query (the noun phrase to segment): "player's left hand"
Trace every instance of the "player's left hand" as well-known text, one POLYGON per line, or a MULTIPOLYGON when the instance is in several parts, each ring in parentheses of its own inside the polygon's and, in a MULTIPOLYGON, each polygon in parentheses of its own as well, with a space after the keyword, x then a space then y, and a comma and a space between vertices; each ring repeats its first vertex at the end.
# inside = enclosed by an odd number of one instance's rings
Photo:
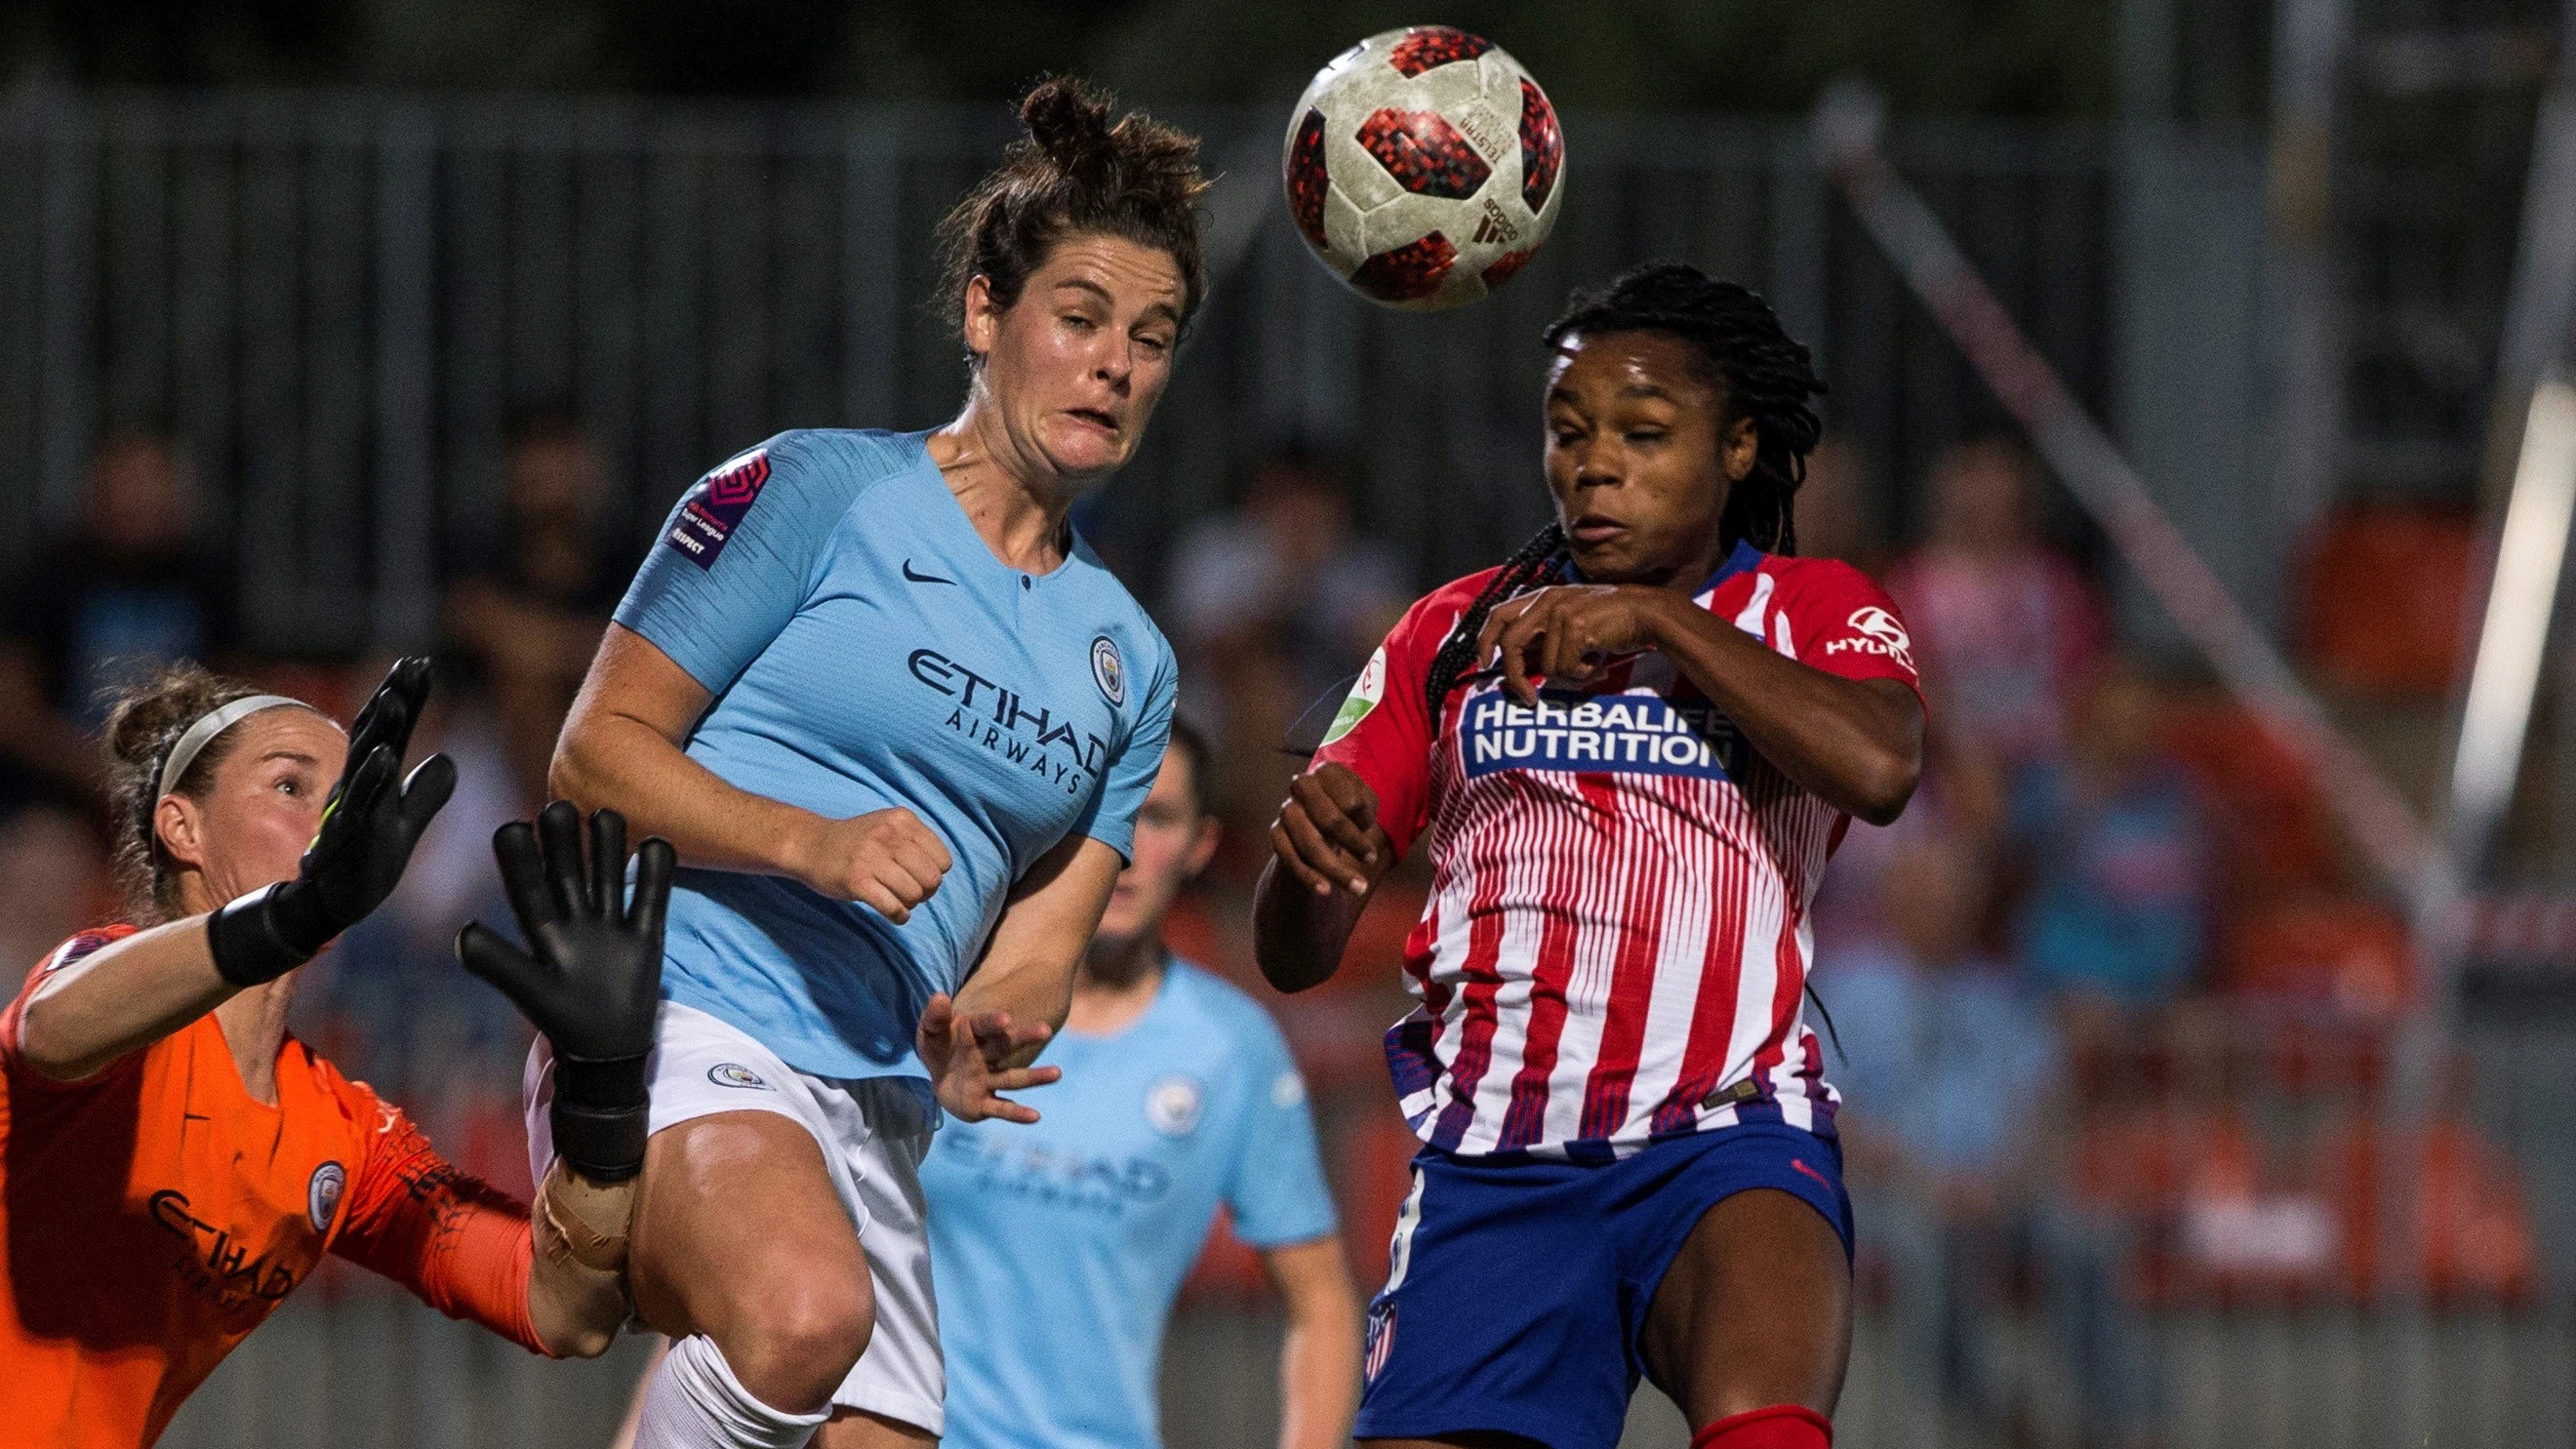
POLYGON ((674 849, 660 837, 649 838, 634 852, 635 878, 630 897, 625 822, 616 810, 600 809, 588 817, 588 858, 585 862, 583 816, 572 802, 549 802, 533 825, 515 820, 499 828, 492 843, 506 895, 528 945, 524 950, 475 921, 457 936, 456 952, 465 967, 505 993, 560 1054, 588 1061, 640 1058, 651 1051, 659 1002, 664 924, 675 868, 674 849))
POLYGON ((675 868, 674 849, 661 837, 647 838, 638 849, 630 899, 624 820, 616 811, 601 808, 588 819, 589 857, 585 865, 582 813, 568 801, 556 800, 543 809, 535 825, 513 821, 496 832, 494 850, 506 893, 527 943, 525 950, 475 921, 463 927, 455 951, 466 969, 501 990, 550 1042, 556 1069, 550 1119, 557 1153, 569 1165, 598 1184, 622 1183, 640 1171, 648 1135, 649 1101, 647 1073, 659 1003, 665 916, 675 868))
POLYGON ((1004 1098, 1001 1093, 1049 1084, 1061 1079, 1061 1070, 1053 1066, 1011 1066, 1020 1054, 1043 1045, 1053 1034, 1042 1022, 1018 1026, 1005 1011, 960 1012, 945 993, 932 996, 923 1010, 917 1032, 917 1052, 931 1075, 934 1091, 944 1111, 964 1122, 995 1118, 1023 1124, 1038 1122, 1041 1114, 1026 1105, 1004 1098))
POLYGON ((1577 686, 1588 682, 1611 660, 1655 647, 1660 641, 1659 626, 1663 613, 1677 596, 1666 590, 1637 586, 1565 585, 1543 588, 1496 605, 1479 635, 1476 658, 1502 670, 1504 687, 1526 704, 1537 704, 1540 680, 1577 686))

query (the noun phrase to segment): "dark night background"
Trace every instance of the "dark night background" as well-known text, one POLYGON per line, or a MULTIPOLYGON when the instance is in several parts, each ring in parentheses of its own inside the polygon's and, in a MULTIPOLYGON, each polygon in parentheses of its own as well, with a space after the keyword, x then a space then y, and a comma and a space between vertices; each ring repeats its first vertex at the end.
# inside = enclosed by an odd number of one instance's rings
MULTIPOLYGON (((2066 118, 2105 115, 2112 102, 2113 8, 2106 0, 1634 0, 1572 8, 1556 0, 1498 0, 1433 7, 1339 0, 1297 5, 1170 0, 888 6, 792 0, 726 5, 653 0, 159 0, 125 3, 51 0, 0 7, 0 75, 102 84, 255 85, 855 98, 1004 99, 1048 69, 1083 71, 1149 103, 1205 102, 1292 93, 1339 44, 1401 23, 1448 22, 1492 36, 1534 69, 1569 109, 1801 111, 1827 79, 1855 71, 1877 82, 1900 111, 1920 114, 2066 118)), ((2259 6, 2184 4, 2185 48, 2230 63, 2194 67, 2187 108, 2209 117, 2251 117, 2261 105, 2266 21, 2259 6)))

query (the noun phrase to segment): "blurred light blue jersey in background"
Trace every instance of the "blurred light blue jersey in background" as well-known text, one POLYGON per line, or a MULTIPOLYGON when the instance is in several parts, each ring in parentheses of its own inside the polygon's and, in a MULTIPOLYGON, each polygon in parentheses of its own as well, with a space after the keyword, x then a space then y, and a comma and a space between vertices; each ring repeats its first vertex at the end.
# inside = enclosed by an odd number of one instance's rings
POLYGON ((1068 834, 1088 834, 1125 853, 1166 743, 1177 681, 1173 654, 1144 611, 1077 535, 1066 561, 1044 576, 1013 569, 994 557, 930 459, 923 434, 810 430, 786 432, 718 467, 684 495, 615 615, 716 696, 686 744, 688 754, 735 787, 838 819, 902 805, 945 842, 955 863, 935 894, 899 927, 865 905, 829 899, 787 878, 684 868, 670 901, 664 995, 741 1027, 798 1070, 825 1077, 925 1076, 911 1050, 919 1009, 933 992, 954 991, 983 948, 1013 882, 1068 834))
POLYGON ((1175 960, 1147 1012, 1114 1036, 1058 1035, 1039 1060, 1063 1068, 1062 1082, 1022 1095, 1043 1114, 1039 1124, 951 1123, 939 1133, 922 1169, 948 1377, 946 1437, 950 1449, 1151 1449, 1158 1444, 1157 1372, 1165 1320, 1221 1203, 1231 1210, 1235 1234, 1259 1249, 1313 1241, 1336 1229, 1303 1085, 1276 1025, 1249 996, 1200 969, 1175 960))

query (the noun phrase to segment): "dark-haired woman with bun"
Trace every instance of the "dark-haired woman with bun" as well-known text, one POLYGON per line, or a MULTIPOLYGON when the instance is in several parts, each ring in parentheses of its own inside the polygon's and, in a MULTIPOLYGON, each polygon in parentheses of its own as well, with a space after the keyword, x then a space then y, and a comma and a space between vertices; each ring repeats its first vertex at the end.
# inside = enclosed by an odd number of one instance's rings
POLYGON ((1256 905, 1256 954, 1273 985, 1300 991, 1331 975, 1367 895, 1427 827, 1435 885, 1404 962, 1420 1006, 1387 1035, 1401 1105, 1422 1139, 1385 1286, 1370 1308, 1362 1442, 1612 1449, 1641 1373, 1683 1407, 1698 1449, 1825 1449, 1849 1347, 1851 1221, 1820 1046, 1801 1009, 1813 943, 1805 912, 1848 819, 1894 820, 1915 788, 1925 719, 1905 632, 1885 594, 1845 564, 1795 558, 1791 501, 1819 432, 1808 353, 1746 289, 1669 262, 1640 268, 1584 295, 1550 328, 1544 460, 1558 518, 1509 563, 1435 590, 1396 625, 1281 811, 1256 905))
POLYGON ((565 1100, 559 1135, 577 1143, 529 1208, 454 1170, 402 1113, 288 1035, 285 1021, 299 966, 385 899, 456 778, 442 755, 397 780, 398 766, 429 686, 427 659, 401 662, 347 732, 309 706, 179 664, 124 693, 108 720, 107 742, 129 919, 73 937, 36 966, 0 1020, 0 1446, 21 1449, 136 1449, 157 1439, 190 1393, 330 1253, 394 1278, 433 1306, 549 1355, 597 1355, 627 1318, 622 1256, 644 1145, 643 1069, 658 981, 660 910, 672 872, 668 847, 645 843, 631 910, 625 908, 623 835, 612 815, 593 819, 594 871, 584 872, 579 817, 559 801, 536 829, 507 825, 494 845, 528 950, 472 926, 459 944, 467 966, 500 988, 589 1075, 565 1100))
MULTIPOLYGON (((636 1442, 645 1449, 926 1443, 941 1431, 943 1386, 918 1169, 939 1113, 1032 1122, 1036 1112, 999 1094, 1055 1079, 1029 1062, 1067 1011, 1076 967, 1121 868, 1169 733, 1176 671, 1167 643, 1067 521, 1071 504, 1133 457, 1203 291, 1195 140, 1062 78, 1039 85, 1020 108, 1028 133, 946 218, 947 290, 970 366, 963 410, 932 432, 791 430, 721 464, 683 497, 617 613, 558 743, 552 781, 570 799, 620 810, 679 849, 633 1277, 639 1315, 675 1343, 643 1391, 636 1442)), ((536 1111, 551 1089, 543 1062, 531 1062, 532 1151, 545 1158, 536 1111)))

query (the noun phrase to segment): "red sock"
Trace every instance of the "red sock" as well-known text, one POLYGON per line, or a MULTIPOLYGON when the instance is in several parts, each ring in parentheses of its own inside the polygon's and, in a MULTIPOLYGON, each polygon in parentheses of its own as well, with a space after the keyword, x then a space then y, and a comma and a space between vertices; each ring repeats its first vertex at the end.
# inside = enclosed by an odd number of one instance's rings
POLYGON ((1832 1433, 1829 1419, 1800 1405, 1775 1405, 1733 1415, 1707 1425, 1691 1438, 1691 1449, 1831 1449, 1832 1433))

